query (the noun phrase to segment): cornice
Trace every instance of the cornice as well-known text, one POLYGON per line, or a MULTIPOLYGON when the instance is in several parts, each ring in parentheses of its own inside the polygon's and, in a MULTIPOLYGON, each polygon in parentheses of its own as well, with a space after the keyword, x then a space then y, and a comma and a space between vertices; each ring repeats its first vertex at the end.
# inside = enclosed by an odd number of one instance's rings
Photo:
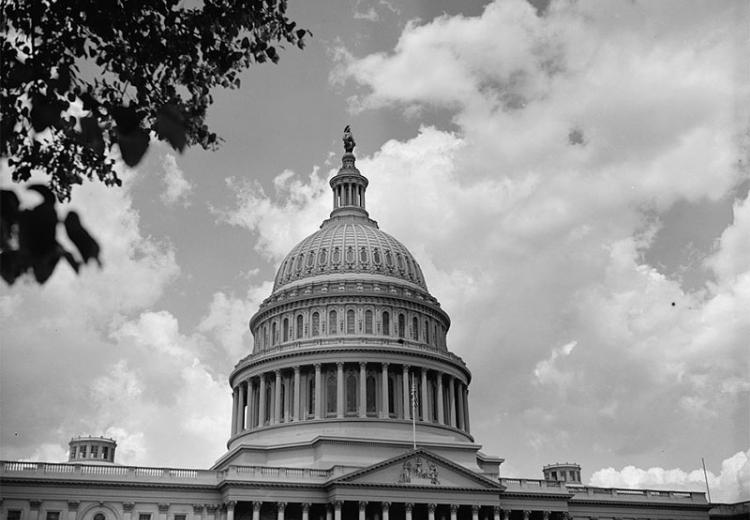
POLYGON ((174 482, 167 483, 126 480, 119 481, 115 480, 70 479, 56 478, 20 477, 14 476, 12 477, 0 477, 0 484, 33 484, 41 486, 56 486, 63 485, 75 487, 123 488, 140 489, 159 489, 192 490, 190 491, 200 490, 213 492, 218 490, 218 484, 201 484, 179 483, 174 482))

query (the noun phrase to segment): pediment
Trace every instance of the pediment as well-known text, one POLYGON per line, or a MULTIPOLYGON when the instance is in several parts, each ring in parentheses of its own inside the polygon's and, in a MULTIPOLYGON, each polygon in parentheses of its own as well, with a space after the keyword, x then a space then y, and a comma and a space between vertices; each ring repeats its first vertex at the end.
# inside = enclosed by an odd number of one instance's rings
POLYGON ((453 488, 485 490, 501 490, 502 486, 497 482, 480 474, 471 471, 444 458, 423 449, 417 449, 338 478, 334 483, 410 487, 420 487, 453 488))

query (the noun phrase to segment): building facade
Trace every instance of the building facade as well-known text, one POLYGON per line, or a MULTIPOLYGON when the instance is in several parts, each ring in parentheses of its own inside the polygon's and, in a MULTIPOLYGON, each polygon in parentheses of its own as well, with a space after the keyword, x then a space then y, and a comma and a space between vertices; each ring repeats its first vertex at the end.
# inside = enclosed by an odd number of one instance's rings
POLYGON ((579 465, 566 464, 544 467, 544 479, 501 479, 501 458, 485 455, 471 434, 468 402, 471 373, 462 359, 450 351, 445 338, 451 320, 428 290, 421 268, 405 246, 379 228, 366 209, 367 178, 356 169, 352 134, 345 133, 342 166, 331 182, 333 210, 317 231, 296 245, 279 266, 272 292, 249 322, 254 341, 252 353, 238 362, 229 376, 233 399, 231 430, 226 452, 211 469, 179 469, 114 465, 115 441, 92 438, 73 439, 68 463, 3 462, 0 471, 3 520, 339 520, 344 519, 377 520, 708 520, 710 506, 701 492, 605 489, 581 485, 579 465))

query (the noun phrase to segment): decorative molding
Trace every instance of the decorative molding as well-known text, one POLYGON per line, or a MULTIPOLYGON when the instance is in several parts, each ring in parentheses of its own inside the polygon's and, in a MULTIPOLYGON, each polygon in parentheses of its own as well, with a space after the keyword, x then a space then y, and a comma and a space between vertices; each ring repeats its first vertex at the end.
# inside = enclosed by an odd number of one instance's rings
POLYGON ((430 461, 425 462, 420 454, 415 457, 405 460, 402 465, 402 470, 398 482, 400 484, 426 484, 439 485, 438 472, 437 466, 434 462, 430 461))
POLYGON ((40 507, 42 503, 42 501, 41 500, 31 499, 29 502, 30 508, 33 510, 38 510, 40 507))
POLYGON ((75 500, 71 500, 67 502, 69 512, 70 511, 77 511, 81 502, 75 500))
POLYGON ((160 513, 164 513, 168 512, 169 508, 169 504, 161 503, 159 504, 158 505, 158 510, 160 513))

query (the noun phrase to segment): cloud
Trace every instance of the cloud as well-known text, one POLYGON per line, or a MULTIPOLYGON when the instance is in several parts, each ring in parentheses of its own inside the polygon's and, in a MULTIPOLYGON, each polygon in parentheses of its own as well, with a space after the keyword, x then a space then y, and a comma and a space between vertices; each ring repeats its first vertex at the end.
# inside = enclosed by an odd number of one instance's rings
MULTIPOLYGON (((592 475, 589 484, 594 486, 627 488, 683 490, 701 491, 705 489, 706 482, 702 468, 686 471, 678 468, 666 469, 659 467, 652 467, 646 470, 632 466, 623 467, 620 471, 610 467, 598 470, 592 475)), ((750 450, 739 452, 721 462, 721 472, 717 475, 710 471, 706 473, 712 501, 719 503, 733 503, 750 498, 750 450)))
POLYGON ((554 349, 548 358, 537 363, 534 369, 535 382, 542 384, 556 383, 562 387, 568 380, 565 374, 558 367, 556 362, 559 358, 568 357, 577 345, 577 341, 572 341, 554 349))
POLYGON ((160 196, 161 201, 168 206, 172 206, 178 203, 185 207, 190 205, 189 197, 192 191, 192 184, 185 178, 184 173, 179 167, 175 156, 169 153, 164 156, 162 164, 164 171, 164 190, 160 196))

